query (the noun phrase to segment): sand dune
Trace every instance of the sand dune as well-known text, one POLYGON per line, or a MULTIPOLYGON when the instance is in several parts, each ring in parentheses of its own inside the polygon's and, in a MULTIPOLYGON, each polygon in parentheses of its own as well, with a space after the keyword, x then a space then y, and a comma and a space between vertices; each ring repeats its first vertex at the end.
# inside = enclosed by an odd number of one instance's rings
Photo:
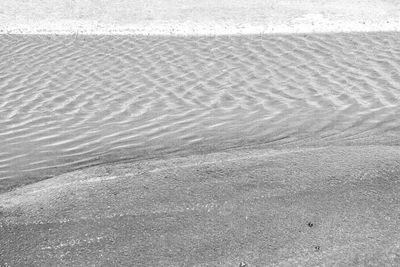
POLYGON ((399 33, 364 33, 366 34, 241 36, 199 37, 81 36, 76 37, 34 36, 1 36, 0 73, 0 190, 4 191, 16 186, 87 166, 126 159, 134 160, 171 154, 179 155, 217 151, 229 148, 249 146, 280 147, 302 147, 336 145, 399 145, 400 51, 397 45, 400 39, 399 33))

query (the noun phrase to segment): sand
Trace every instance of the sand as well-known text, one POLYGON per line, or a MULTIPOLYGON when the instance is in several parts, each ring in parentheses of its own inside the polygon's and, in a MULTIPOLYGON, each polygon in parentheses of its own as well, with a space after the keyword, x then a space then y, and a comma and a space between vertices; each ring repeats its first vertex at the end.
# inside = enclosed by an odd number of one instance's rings
POLYGON ((0 195, 1 210, 0 219, 0 245, 3 264, 11 266, 31 265, 40 266, 87 266, 91 264, 129 266, 236 266, 243 262, 251 266, 398 266, 400 262, 400 201, 399 196, 400 152, 398 148, 389 146, 333 146, 324 148, 281 150, 232 150, 221 153, 93 167, 66 174, 0 195))
POLYGON ((280 33, 317 32, 388 31, 398 31, 400 27, 400 2, 393 0, 365 0, 361 1, 351 0, 267 0, 224 0, 220 1, 208 0, 199 1, 195 0, 136 0, 132 1, 122 0, 87 0, 83 1, 67 0, 32 0, 26 1, 2 0, 0 4, 0 32, 15 34, 69 34, 73 33, 86 34, 127 34, 200 35, 280 33))
POLYGON ((377 33, 167 37, 163 36, 50 36, 2 35, 0 43, 0 266, 86 266, 91 265, 152 266, 257 266, 396 266, 400 264, 399 193, 400 156, 399 143, 399 70, 400 66, 399 34, 395 32, 377 33))
POLYGON ((66 172, 90 166, 123 160, 139 160, 163 156, 188 155, 215 152, 234 147, 264 147, 268 148, 315 147, 330 145, 399 145, 399 122, 400 51, 397 45, 400 40, 399 33, 338 34, 195 37, 81 36, 75 38, 64 36, 1 36, 0 64, 0 175, 0 192, 66 172))

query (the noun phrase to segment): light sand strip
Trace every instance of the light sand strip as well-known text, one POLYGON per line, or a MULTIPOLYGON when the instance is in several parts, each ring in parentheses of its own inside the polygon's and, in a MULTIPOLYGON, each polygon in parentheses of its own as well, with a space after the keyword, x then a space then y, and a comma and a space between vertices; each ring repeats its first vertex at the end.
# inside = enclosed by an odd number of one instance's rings
POLYGON ((42 0, 19 1, 9 0, 0 1, 0 33, 8 34, 127 34, 172 35, 205 35, 238 34, 286 33, 337 32, 398 31, 400 27, 400 2, 392 0, 357 1, 337 0, 320 1, 312 0, 297 1, 293 0, 271 0, 267 1, 257 0, 242 1, 234 0, 212 1, 213 0, 197 1, 193 0, 181 1, 166 0, 132 1, 116 0, 88 1, 60 0, 56 1, 42 0))

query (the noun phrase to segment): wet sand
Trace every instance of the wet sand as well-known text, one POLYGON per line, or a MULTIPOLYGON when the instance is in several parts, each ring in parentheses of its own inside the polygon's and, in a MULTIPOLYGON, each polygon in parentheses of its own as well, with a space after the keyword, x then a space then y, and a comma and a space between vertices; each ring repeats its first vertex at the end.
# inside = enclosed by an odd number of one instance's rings
POLYGON ((399 196, 400 152, 398 148, 387 146, 333 146, 324 148, 285 150, 236 150, 197 156, 100 166, 66 174, 0 195, 1 210, 0 221, 0 245, 3 264, 14 266, 28 265, 45 266, 86 266, 91 264, 128 266, 238 266, 242 261, 251 266, 395 266, 400 265, 400 200, 399 196))

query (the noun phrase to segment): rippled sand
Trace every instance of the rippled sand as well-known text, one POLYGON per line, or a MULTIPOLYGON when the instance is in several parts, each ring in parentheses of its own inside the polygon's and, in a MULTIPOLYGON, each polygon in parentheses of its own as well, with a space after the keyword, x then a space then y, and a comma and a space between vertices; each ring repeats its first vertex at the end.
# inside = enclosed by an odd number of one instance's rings
POLYGON ((67 171, 101 163, 124 160, 138 160, 144 158, 220 151, 229 148, 252 146, 268 148, 301 147, 336 145, 399 145, 400 109, 398 102, 400 95, 400 33, 355 33, 344 34, 196 37, 96 36, 0 36, 0 192, 19 185, 36 181, 67 171))

